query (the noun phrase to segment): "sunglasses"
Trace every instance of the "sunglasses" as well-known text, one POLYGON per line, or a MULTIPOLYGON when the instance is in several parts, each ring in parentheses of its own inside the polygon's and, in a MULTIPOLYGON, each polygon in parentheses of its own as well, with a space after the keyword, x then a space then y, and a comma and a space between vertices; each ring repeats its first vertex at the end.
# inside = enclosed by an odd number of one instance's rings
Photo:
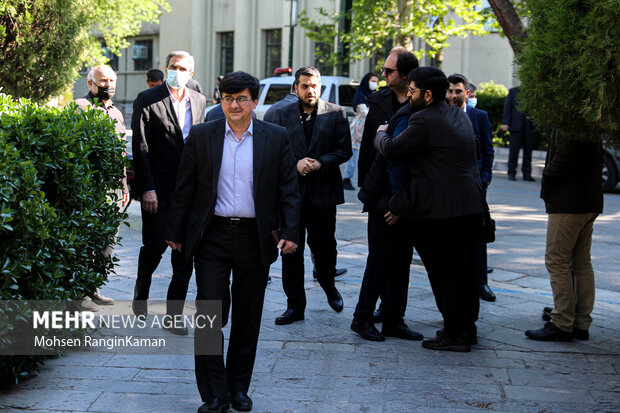
POLYGON ((392 73, 397 71, 397 69, 388 68, 383 66, 382 71, 383 72, 388 76, 392 73))

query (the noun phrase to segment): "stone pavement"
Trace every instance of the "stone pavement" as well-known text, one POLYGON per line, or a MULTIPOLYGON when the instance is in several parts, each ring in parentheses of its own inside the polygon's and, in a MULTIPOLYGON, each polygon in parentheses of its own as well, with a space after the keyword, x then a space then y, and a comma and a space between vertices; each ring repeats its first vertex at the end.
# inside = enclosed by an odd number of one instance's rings
MULTIPOLYGON (((337 284, 344 298, 345 310, 337 315, 329 308, 322 290, 310 275, 306 276, 307 307, 306 320, 287 326, 275 326, 274 320, 286 307, 281 281, 281 266, 279 261, 272 266, 273 281, 268 287, 258 352, 250 393, 256 412, 620 412, 620 292, 598 289, 589 342, 548 343, 532 341, 523 335, 525 329, 542 327, 540 316, 543 307, 553 304, 548 279, 496 269, 488 282, 499 297, 495 303, 481 302, 478 344, 471 353, 437 352, 423 349, 419 343, 389 338, 383 343, 366 342, 349 329, 365 265, 367 246, 358 237, 345 235, 339 230, 339 266, 347 266, 348 272, 337 284)), ((0 392, 0 410, 10 412, 194 412, 201 403, 196 387, 191 356, 69 353, 65 357, 48 360, 38 376, 0 392)), ((120 260, 117 273, 103 289, 104 294, 119 299, 131 299, 140 240, 139 206, 135 204, 129 208, 131 226, 122 228, 123 244, 116 251, 120 260)), ((424 269, 416 257, 412 266, 406 322, 413 329, 431 337, 442 325, 424 269)), ((349 191, 346 204, 339 208, 339 220, 354 229, 346 231, 364 231, 365 219, 353 194, 349 191)), ((154 275, 151 297, 164 299, 171 270, 167 255, 154 275)), ((188 297, 194 297, 196 290, 192 284, 188 297)), ((160 336, 172 338, 170 333, 162 331, 160 336)))

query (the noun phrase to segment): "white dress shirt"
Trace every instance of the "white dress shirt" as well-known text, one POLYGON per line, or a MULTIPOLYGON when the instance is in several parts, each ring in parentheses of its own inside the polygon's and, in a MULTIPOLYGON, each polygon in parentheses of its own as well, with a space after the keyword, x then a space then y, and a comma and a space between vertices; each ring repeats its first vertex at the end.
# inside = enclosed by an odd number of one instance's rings
POLYGON ((189 97, 189 93, 185 87, 183 99, 181 100, 176 99, 170 90, 169 86, 166 84, 169 91, 173 107, 181 130, 182 130, 183 140, 185 141, 189 134, 190 129, 192 125, 192 117, 190 101, 189 97))

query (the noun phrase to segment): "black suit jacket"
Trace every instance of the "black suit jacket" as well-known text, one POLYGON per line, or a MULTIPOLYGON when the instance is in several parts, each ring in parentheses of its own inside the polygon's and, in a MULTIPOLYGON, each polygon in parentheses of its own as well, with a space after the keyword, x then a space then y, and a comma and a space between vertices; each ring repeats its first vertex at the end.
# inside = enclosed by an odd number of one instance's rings
POLYGON ((383 131, 376 134, 375 146, 378 152, 387 158, 407 162, 409 173, 409 182, 400 189, 390 201, 390 210, 400 216, 422 219, 442 219, 480 213, 486 210, 486 203, 483 197, 477 162, 475 136, 467 115, 459 108, 444 101, 414 113, 410 118, 407 128, 394 139, 383 131))
POLYGON ((306 195, 311 203, 317 207, 333 206, 344 203, 344 190, 339 165, 347 161, 352 155, 350 129, 344 108, 326 101, 319 99, 312 137, 308 146, 306 142, 303 125, 300 116, 299 100, 269 110, 265 115, 264 120, 282 126, 286 128, 293 152, 295 164, 301 159, 308 157, 318 160, 321 164, 321 168, 317 171, 311 173, 304 177, 299 176, 301 195, 302 200, 306 195))
MULTIPOLYGON (((131 126, 133 131, 132 143, 134 167, 140 195, 146 191, 155 190, 159 201, 169 201, 174 191, 178 168, 184 146, 183 137, 166 83, 159 86, 141 92, 135 100, 131 126)), ((206 97, 188 88, 185 92, 189 94, 193 125, 203 122, 206 105, 206 97)))
POLYGON ((517 96, 520 91, 520 87, 515 87, 510 89, 505 101, 504 108, 502 124, 506 124, 509 125, 509 132, 516 132, 520 131, 523 127, 525 122, 527 122, 527 119, 523 113, 518 110, 518 105, 517 96))
POLYGON ((494 153, 491 129, 491 124, 487 112, 476 108, 467 107, 466 112, 472 124, 477 142, 477 150, 478 164, 481 180, 484 186, 486 187, 490 184, 492 177, 492 172, 494 157, 494 153))
POLYGON ((393 91, 387 87, 371 94, 369 102, 369 111, 365 121, 365 124, 361 142, 358 163, 358 186, 363 187, 365 179, 376 157, 376 151, 374 145, 374 141, 377 129, 380 125, 385 124, 389 121, 399 108, 393 105, 393 91))
MULTIPOLYGON (((289 142, 285 130, 281 127, 257 120, 253 120, 253 192, 261 256, 263 265, 269 265, 277 259, 276 243, 271 233, 273 229, 282 229, 282 238, 298 243, 299 207, 300 201, 297 185, 296 171, 289 142)), ((221 119, 192 127, 182 156, 178 179, 169 214, 165 236, 167 240, 182 243, 188 257, 192 255, 205 230, 214 214, 217 197, 217 188, 222 158, 226 119, 221 119)))

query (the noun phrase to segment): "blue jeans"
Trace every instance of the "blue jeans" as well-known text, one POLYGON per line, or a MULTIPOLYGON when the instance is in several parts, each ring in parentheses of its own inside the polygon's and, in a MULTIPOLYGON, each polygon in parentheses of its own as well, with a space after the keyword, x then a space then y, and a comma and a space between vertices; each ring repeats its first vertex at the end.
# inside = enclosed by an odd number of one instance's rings
POLYGON ((352 156, 347 163, 344 175, 344 179, 352 179, 355 170, 357 166, 359 154, 359 148, 357 149, 352 149, 353 154, 352 156))

